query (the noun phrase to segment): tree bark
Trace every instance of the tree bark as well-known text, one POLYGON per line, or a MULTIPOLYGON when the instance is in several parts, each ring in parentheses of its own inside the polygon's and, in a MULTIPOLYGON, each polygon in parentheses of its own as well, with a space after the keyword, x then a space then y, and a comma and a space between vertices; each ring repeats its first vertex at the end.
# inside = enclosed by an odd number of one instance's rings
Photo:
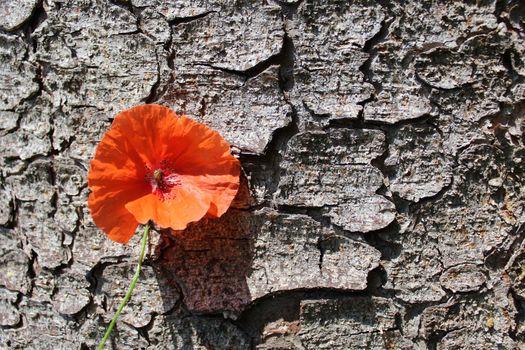
POLYGON ((106 348, 117 349, 510 349, 525 347, 525 4, 519 0, 446 1, 438 0, 297 0, 178 0, 4 0, 0 5, 0 347, 12 349, 85 349, 97 346, 132 277, 139 251, 140 233, 127 245, 113 243, 94 225, 87 207, 87 172, 97 144, 118 112, 141 103, 159 103, 209 125, 230 141, 243 166, 241 188, 230 210, 218 220, 204 219, 182 232, 152 231, 141 278, 106 348))

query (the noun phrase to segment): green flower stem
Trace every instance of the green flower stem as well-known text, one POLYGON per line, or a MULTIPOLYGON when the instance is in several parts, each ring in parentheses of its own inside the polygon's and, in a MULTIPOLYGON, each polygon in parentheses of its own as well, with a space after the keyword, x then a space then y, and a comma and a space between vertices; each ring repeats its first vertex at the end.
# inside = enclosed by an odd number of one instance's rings
POLYGON ((150 227, 149 223, 145 226, 141 244, 141 249, 138 262, 137 268, 134 276, 126 294, 112 320, 108 328, 97 349, 98 350, 103 350, 105 343, 109 337, 114 327, 121 312, 130 299, 133 291, 137 282, 139 278, 145 253, 150 227))

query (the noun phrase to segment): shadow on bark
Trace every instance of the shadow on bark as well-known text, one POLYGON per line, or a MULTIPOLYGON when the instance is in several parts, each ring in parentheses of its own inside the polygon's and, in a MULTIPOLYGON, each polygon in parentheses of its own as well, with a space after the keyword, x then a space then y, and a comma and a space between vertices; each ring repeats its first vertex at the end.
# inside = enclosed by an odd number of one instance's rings
MULTIPOLYGON (((228 318, 236 319, 246 305, 250 303, 252 299, 247 283, 247 276, 251 275, 251 270, 257 226, 253 217, 249 211, 237 209, 249 206, 250 201, 247 181, 241 181, 241 188, 230 209, 221 218, 205 218, 196 223, 190 224, 186 230, 166 232, 156 249, 160 257, 154 262, 158 282, 174 284, 180 288, 182 308, 193 314, 223 315, 228 318)), ((163 301, 165 305, 173 304, 171 300, 166 300, 167 295, 163 295, 163 301)), ((182 340, 189 343, 184 345, 191 344, 191 338, 182 340)), ((170 327, 175 332, 181 332, 176 327, 170 327)))

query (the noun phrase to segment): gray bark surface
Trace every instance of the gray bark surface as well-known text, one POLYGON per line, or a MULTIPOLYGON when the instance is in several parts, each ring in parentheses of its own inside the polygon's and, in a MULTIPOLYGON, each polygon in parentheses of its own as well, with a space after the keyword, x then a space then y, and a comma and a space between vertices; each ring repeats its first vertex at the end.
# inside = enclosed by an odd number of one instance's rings
POLYGON ((128 245, 113 243, 94 225, 87 207, 87 172, 97 144, 118 112, 141 103, 160 103, 214 127, 231 143, 243 166, 241 188, 229 211, 219 219, 196 222, 182 232, 154 232, 149 242, 145 266, 132 299, 122 315, 107 349, 525 349, 525 4, 519 0, 446 1, 442 0, 296 0, 180 0, 8 0, 0 2, 0 349, 90 349, 96 347, 127 288, 137 262, 140 234, 136 234, 128 245))

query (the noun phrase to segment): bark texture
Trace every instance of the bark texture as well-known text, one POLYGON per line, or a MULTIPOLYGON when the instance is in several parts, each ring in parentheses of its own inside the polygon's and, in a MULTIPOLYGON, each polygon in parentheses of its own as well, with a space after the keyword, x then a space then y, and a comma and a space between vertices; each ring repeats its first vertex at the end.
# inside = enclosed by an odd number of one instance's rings
POLYGON ((140 234, 127 245, 113 243, 94 225, 88 211, 86 175, 96 145, 119 111, 141 103, 160 103, 207 123, 224 135, 239 156, 243 167, 242 187, 230 210, 219 220, 201 220, 182 232, 152 234, 142 276, 132 299, 122 316, 107 349, 525 349, 525 4, 519 0, 351 0, 220 0, 3 0, 0 11, 0 349, 86 349, 95 347, 125 292, 136 265, 140 234))

